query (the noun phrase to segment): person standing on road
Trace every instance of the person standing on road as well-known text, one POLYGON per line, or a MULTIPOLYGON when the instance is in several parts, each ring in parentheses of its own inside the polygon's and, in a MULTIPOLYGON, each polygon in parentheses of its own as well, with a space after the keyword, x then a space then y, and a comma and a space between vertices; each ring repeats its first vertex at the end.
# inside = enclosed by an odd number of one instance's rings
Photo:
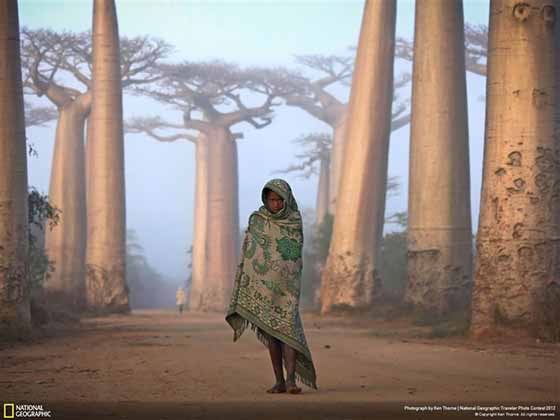
POLYGON ((297 394, 302 391, 296 384, 296 377, 307 386, 317 389, 315 368, 307 344, 299 311, 300 285, 302 271, 303 231, 301 215, 289 184, 282 179, 273 179, 266 184, 262 191, 261 197, 264 205, 251 214, 242 249, 241 261, 238 268, 226 320, 234 331, 234 343, 249 325, 256 333, 257 337, 269 350, 276 381, 275 385, 266 392, 271 393, 286 393, 297 394), (283 359, 287 376, 284 380, 283 359))
POLYGON ((176 303, 178 308, 179 314, 180 315, 182 315, 186 301, 186 296, 185 289, 181 286, 179 286, 176 293, 176 303))

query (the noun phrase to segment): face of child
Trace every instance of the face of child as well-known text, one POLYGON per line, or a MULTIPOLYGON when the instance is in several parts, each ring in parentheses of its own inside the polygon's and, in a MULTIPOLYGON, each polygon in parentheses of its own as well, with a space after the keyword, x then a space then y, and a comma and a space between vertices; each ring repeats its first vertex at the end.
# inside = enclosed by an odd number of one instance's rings
POLYGON ((277 213, 277 212, 281 211, 284 205, 284 201, 281 196, 279 196, 276 192, 272 191, 269 191, 267 197, 267 206, 269 210, 273 213, 277 213))

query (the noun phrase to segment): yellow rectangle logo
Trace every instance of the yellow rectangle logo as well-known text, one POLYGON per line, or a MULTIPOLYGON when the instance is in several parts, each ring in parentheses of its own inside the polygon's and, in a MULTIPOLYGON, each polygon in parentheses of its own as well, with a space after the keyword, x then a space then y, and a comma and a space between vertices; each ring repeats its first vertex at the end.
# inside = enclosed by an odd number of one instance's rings
POLYGON ((3 406, 3 417, 6 419, 13 419, 14 417, 15 406, 14 403, 4 403, 3 406))

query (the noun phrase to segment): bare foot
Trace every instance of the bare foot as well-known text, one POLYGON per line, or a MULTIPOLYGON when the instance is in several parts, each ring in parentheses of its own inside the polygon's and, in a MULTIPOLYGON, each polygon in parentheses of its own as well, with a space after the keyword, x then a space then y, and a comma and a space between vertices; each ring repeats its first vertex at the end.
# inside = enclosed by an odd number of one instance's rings
POLYGON ((285 393, 286 391, 286 387, 285 383, 276 383, 274 386, 266 391, 268 393, 285 393))
POLYGON ((292 383, 288 382, 286 386, 286 391, 291 394, 297 394, 301 393, 302 390, 294 383, 296 382, 292 383))

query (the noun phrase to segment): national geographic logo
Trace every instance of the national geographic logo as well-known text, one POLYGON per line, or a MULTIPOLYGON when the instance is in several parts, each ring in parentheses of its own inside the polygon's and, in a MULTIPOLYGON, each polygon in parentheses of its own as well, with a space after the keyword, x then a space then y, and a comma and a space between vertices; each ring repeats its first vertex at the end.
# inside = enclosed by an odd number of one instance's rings
POLYGON ((31 404, 26 404, 4 403, 3 406, 3 419, 26 418, 51 418, 51 411, 44 409, 42 404, 37 405, 31 404))
POLYGON ((3 408, 3 418, 8 419, 14 418, 14 408, 15 404, 13 403, 4 403, 3 408))

